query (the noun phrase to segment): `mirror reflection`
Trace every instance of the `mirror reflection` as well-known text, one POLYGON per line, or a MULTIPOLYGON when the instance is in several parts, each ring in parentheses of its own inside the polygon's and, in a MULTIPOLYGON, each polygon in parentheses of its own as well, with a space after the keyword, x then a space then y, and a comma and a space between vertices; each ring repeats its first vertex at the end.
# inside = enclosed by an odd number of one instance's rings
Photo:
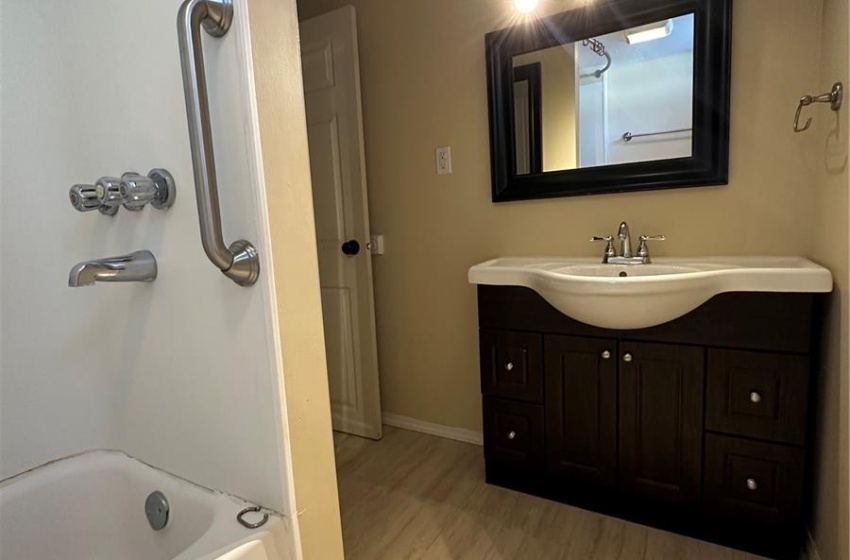
POLYGON ((513 74, 514 138, 516 175, 523 175, 590 167, 688 157, 692 156, 694 37, 694 15, 689 14, 604 35, 518 55, 512 58, 513 74))

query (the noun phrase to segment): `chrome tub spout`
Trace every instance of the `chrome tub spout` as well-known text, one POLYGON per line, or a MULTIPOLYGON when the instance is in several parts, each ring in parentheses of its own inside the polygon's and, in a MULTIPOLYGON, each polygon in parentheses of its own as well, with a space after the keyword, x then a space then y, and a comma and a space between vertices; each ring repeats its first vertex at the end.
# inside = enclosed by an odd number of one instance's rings
POLYGON ((76 287, 93 285, 98 282, 151 282, 157 278, 157 265, 155 257, 150 251, 142 250, 125 255, 82 262, 76 265, 71 269, 69 277, 69 287, 76 287))

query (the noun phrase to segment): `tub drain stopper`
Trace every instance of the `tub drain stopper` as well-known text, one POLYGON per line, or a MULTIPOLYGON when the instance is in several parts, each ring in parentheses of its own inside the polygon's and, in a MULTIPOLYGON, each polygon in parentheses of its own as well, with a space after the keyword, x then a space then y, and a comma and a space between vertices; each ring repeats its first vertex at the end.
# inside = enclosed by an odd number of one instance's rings
POLYGON ((166 527, 169 517, 170 506, 168 501, 163 493, 159 491, 153 491, 147 498, 145 502, 145 514, 150 525, 154 531, 159 531, 166 527))

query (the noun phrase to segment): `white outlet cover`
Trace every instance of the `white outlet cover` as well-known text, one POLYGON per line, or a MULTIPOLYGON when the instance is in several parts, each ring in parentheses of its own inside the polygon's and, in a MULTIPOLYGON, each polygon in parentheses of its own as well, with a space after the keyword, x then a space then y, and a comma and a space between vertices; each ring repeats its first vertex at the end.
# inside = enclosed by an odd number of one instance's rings
POLYGON ((443 175, 452 174, 452 170, 451 147, 446 146, 436 148, 436 167, 437 175, 443 175))

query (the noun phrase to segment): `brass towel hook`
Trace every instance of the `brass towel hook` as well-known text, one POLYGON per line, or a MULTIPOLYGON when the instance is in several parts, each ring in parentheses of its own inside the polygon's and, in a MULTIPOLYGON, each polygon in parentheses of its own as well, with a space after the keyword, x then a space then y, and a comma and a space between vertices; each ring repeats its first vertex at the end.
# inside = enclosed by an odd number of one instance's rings
POLYGON ((802 132, 808 129, 812 122, 812 118, 808 118, 805 124, 802 128, 798 125, 801 114, 803 108, 814 103, 829 103, 832 110, 837 111, 841 108, 843 100, 843 84, 837 81, 833 86, 830 92, 817 96, 807 95, 800 98, 795 116, 793 129, 797 133, 802 132))

